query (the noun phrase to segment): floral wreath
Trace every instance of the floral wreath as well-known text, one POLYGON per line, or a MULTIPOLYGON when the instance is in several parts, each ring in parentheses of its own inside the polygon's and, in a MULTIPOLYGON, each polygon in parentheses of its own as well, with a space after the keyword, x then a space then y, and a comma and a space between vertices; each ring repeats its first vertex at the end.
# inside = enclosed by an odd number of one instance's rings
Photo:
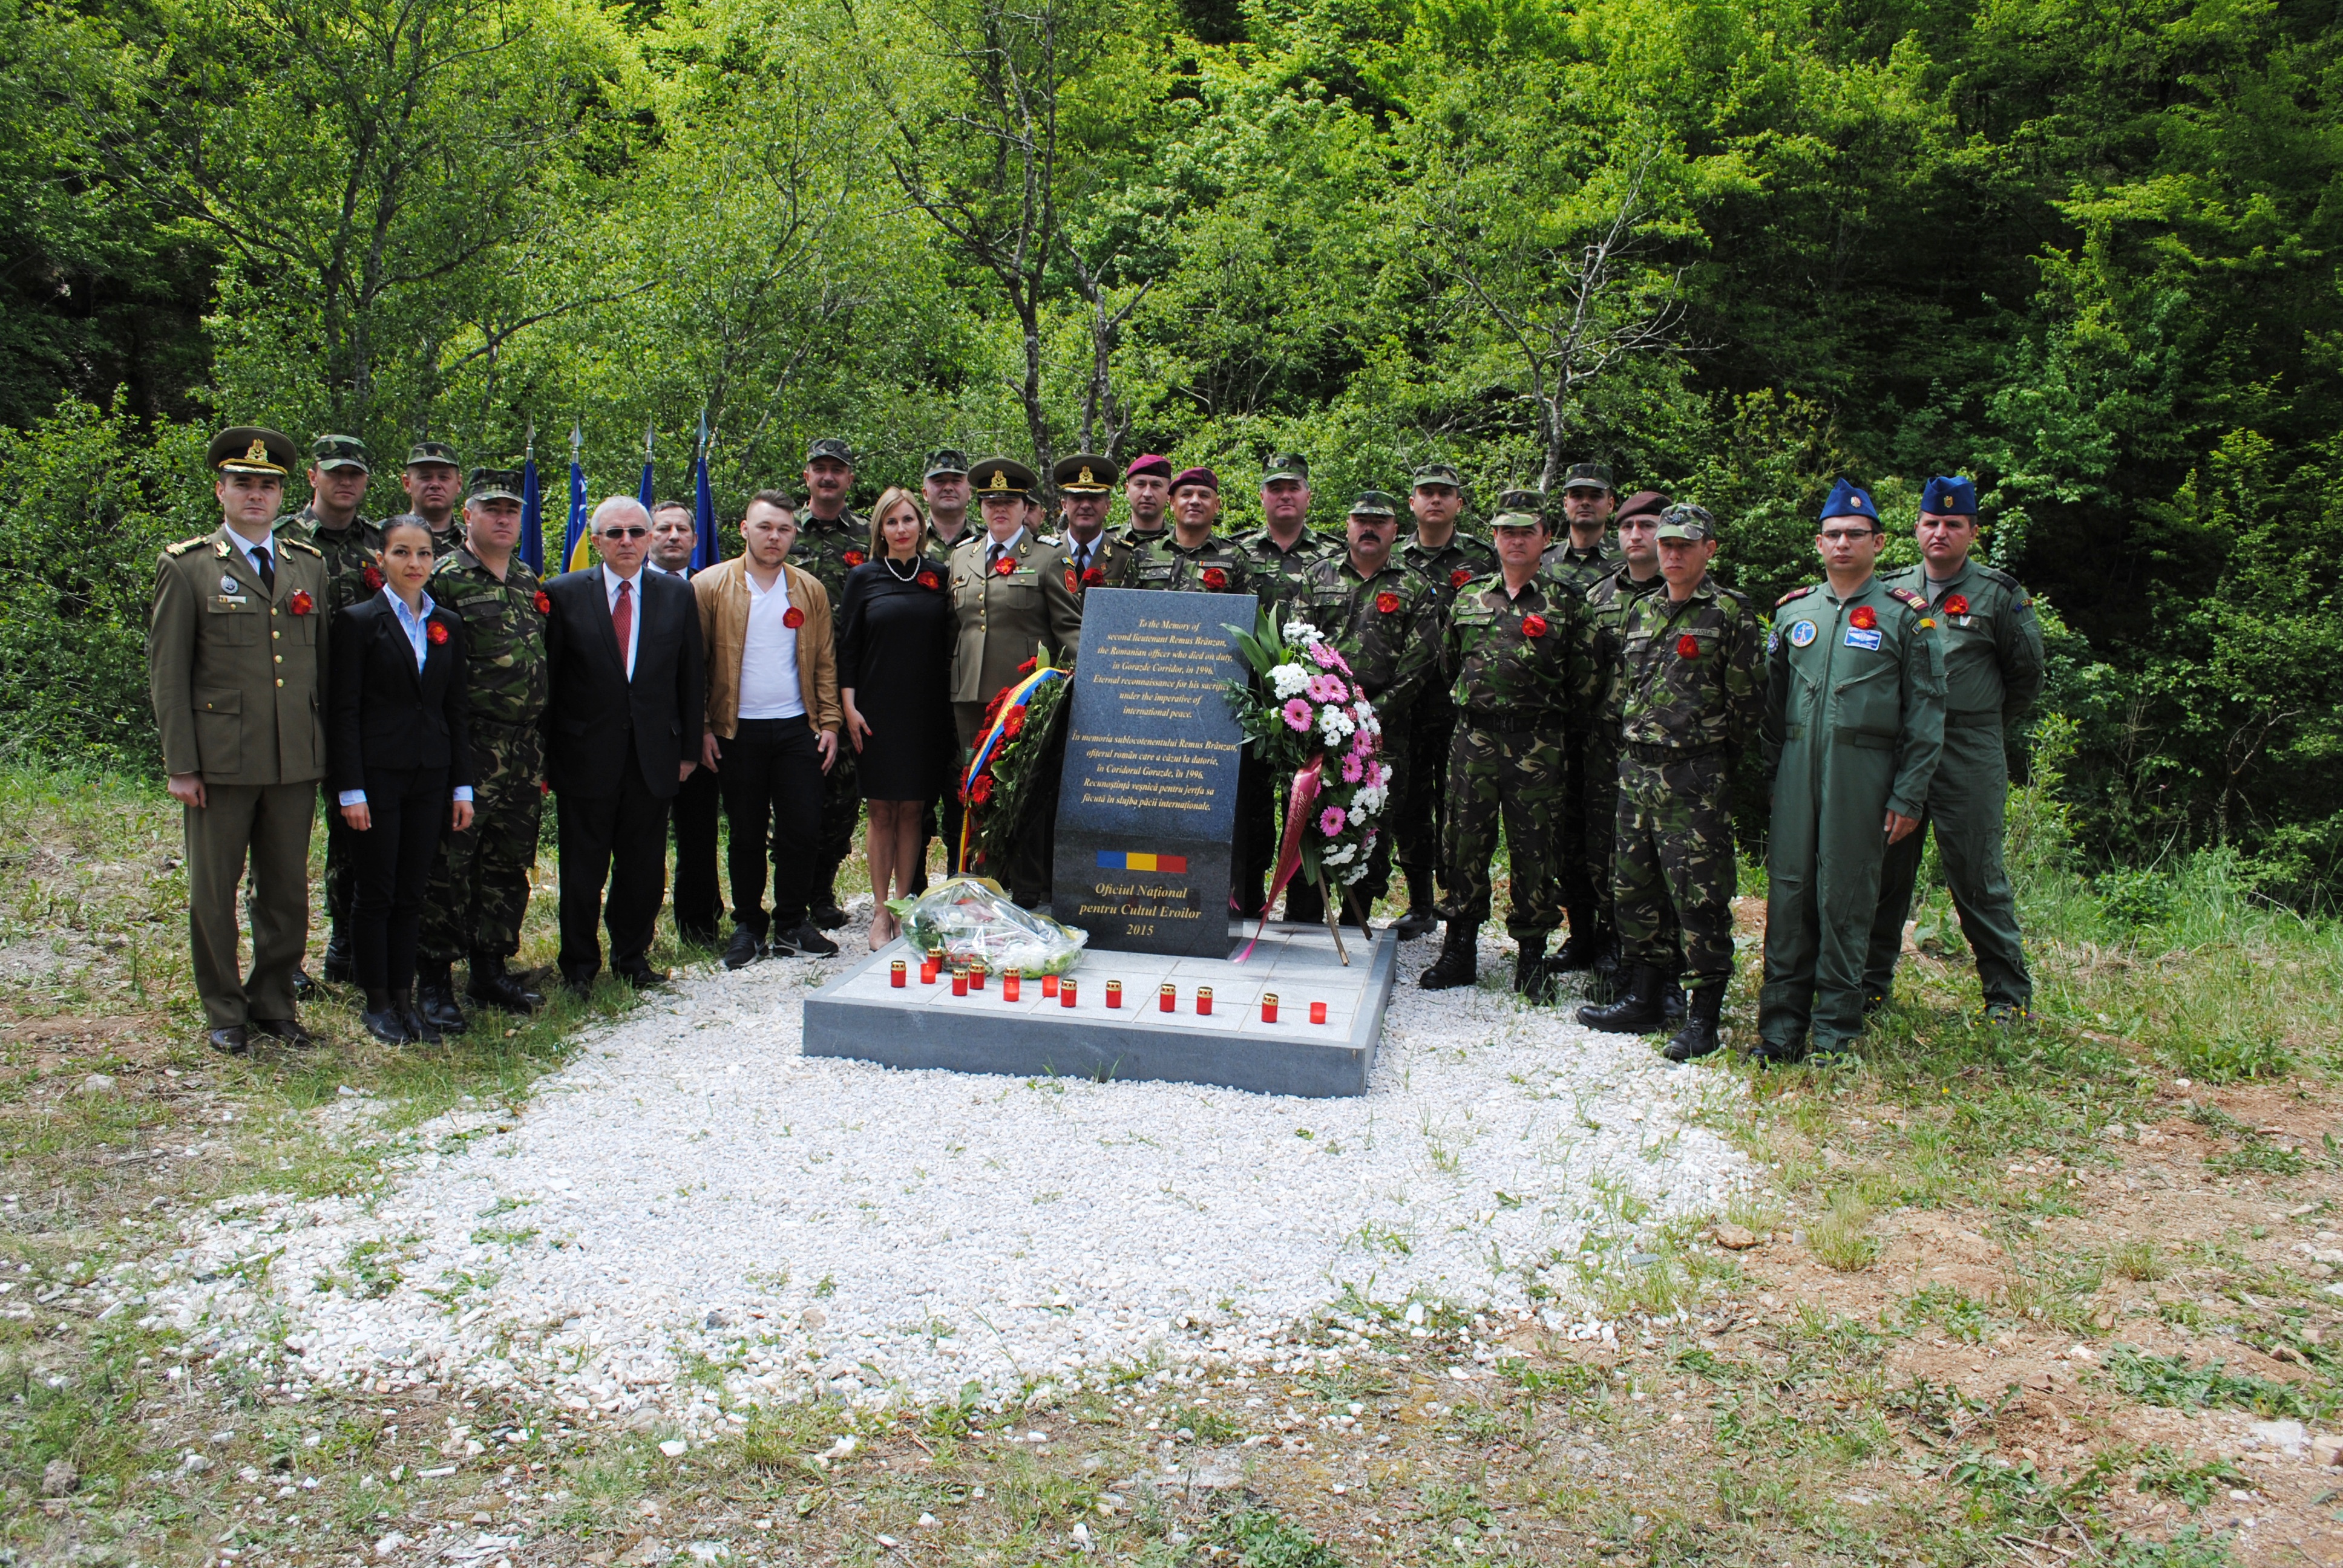
POLYGON ((964 807, 961 833, 961 862, 965 868, 1007 863, 1010 843, 1018 836, 1025 819, 1046 796, 1047 757, 1061 730, 1071 665, 1052 666, 1045 651, 1019 668, 1020 679, 993 696, 979 726, 979 739, 960 779, 958 793, 964 807))

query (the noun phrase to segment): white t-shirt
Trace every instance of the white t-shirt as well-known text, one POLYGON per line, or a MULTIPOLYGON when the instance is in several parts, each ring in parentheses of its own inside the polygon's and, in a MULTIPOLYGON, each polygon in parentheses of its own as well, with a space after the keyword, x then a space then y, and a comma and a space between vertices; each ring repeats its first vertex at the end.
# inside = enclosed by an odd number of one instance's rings
POLYGON ((780 719, 805 715, 797 657, 798 629, 783 624, 789 608, 787 573, 776 578, 771 590, 760 588, 754 575, 743 570, 750 601, 741 664, 738 718, 741 719, 780 719))

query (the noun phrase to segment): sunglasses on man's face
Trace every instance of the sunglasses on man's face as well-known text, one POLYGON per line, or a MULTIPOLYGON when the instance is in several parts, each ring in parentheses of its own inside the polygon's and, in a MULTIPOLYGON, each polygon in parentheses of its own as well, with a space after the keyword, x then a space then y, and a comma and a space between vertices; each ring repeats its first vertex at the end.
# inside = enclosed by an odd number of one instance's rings
POLYGON ((619 528, 615 528, 603 530, 602 537, 608 538, 639 539, 648 536, 651 530, 641 527, 619 528))

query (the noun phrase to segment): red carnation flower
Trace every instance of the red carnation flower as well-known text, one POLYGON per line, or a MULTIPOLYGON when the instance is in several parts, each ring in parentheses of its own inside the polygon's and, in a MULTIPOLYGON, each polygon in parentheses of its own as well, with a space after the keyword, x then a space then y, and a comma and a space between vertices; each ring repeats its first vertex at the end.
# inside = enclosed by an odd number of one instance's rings
POLYGON ((1375 599, 1375 608, 1378 613, 1383 615, 1395 614, 1401 607, 1397 594, 1385 591, 1378 593, 1375 599))
POLYGON ((1006 577, 1011 574, 1015 568, 1014 559, 1004 557, 995 564, 993 569, 996 575, 1006 577))
POLYGON ((1081 579, 1084 586, 1092 586, 1102 583, 1105 579, 1103 569, 1095 566, 1084 569, 1081 579))
POLYGON ((940 585, 940 580, 937 573, 930 570, 922 572, 918 578, 920 585, 925 588, 931 590, 937 589, 940 585))
POLYGON ((864 552, 857 549, 848 549, 843 556, 844 563, 850 568, 858 567, 864 563, 867 558, 864 552))
POLYGON ((1547 630, 1547 622, 1542 615, 1532 613, 1523 618, 1521 627, 1523 637, 1531 638, 1542 638, 1547 630))
POLYGON ((786 611, 782 621, 786 628, 792 629, 801 627, 805 619, 802 610, 792 605, 786 611))
POLYGON ((1945 613, 1951 615, 1962 615, 1969 612, 1970 605, 1965 596, 1956 593, 1946 598, 1942 607, 1945 613))
POLYGON ((362 580, 368 592, 378 591, 384 585, 385 579, 377 567, 369 565, 363 568, 362 580))
POLYGON ((1866 630, 1875 628, 1878 623, 1876 612, 1869 605, 1856 607, 1850 615, 1850 624, 1854 628, 1866 630))
POLYGON ((1225 569, 1216 567, 1204 568, 1201 577, 1205 588, 1211 591, 1220 591, 1225 589, 1228 580, 1225 569))
POLYGON ((447 626, 435 618, 427 625, 427 639, 431 646, 443 646, 449 640, 449 635, 447 626))
POLYGON ((980 775, 969 783, 964 792, 964 799, 969 803, 980 805, 988 801, 992 792, 993 780, 990 775, 980 775))
POLYGON ((1450 579, 1452 588, 1457 588, 1462 587, 1472 579, 1473 574, 1468 568, 1459 568, 1452 572, 1450 579))
POLYGON ((1686 633, 1679 638, 1676 644, 1676 652, 1681 658, 1693 659, 1699 657, 1701 649, 1697 638, 1686 633))
POLYGON ((1020 706, 1011 709, 1001 721, 1002 732, 1005 738, 1013 738, 1020 734, 1025 724, 1027 710, 1025 707, 1020 706))
POLYGON ((534 595, 534 607, 539 615, 549 615, 552 607, 548 594, 541 588, 534 595))
MULTIPOLYGON (((1038 667, 1038 658, 1028 658, 1018 667, 1018 674, 1021 676, 1032 674, 1038 667)), ((1003 689, 1005 693, 1008 689, 1003 689)))
POLYGON ((297 590, 289 598, 288 607, 292 614, 297 617, 312 614, 316 603, 307 590, 297 590))

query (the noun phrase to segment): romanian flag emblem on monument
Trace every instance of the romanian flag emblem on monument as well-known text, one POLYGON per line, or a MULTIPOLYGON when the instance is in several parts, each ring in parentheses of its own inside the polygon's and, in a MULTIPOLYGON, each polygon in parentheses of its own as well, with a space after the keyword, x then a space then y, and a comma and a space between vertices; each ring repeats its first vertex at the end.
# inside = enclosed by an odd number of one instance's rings
POLYGON ((1110 850, 1101 850, 1096 853, 1096 864, 1100 869, 1135 871, 1145 871, 1176 875, 1185 874, 1188 869, 1186 858, 1182 856, 1110 850))

